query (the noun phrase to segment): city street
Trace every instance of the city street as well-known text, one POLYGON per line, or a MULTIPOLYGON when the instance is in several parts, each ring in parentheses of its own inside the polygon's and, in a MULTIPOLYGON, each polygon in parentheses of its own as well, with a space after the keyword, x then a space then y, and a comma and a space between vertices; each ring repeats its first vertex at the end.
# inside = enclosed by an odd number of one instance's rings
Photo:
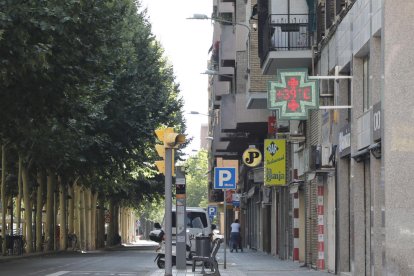
POLYGON ((142 248, 134 247, 133 251, 126 248, 120 248, 115 250, 105 251, 97 251, 85 253, 75 252, 66 252, 48 255, 26 258, 18 258, 0 263, 0 276, 7 276, 12 275, 17 276, 52 276, 65 275, 69 276, 76 275, 121 275, 125 276, 140 275, 150 275, 151 271, 158 269, 153 261, 155 257, 154 249, 150 248, 142 248))
MULTIPOLYGON (((58 276, 62 275, 69 276, 79 275, 110 276, 130 276, 134 275, 147 276, 163 276, 166 270, 158 269, 154 261, 156 254, 154 250, 156 244, 148 241, 139 241, 138 243, 127 245, 106 250, 83 253, 79 252, 64 252, 45 255, 18 257, 8 258, 0 257, 0 276, 12 275, 17 276, 58 276)), ((219 263, 219 269, 222 276, 249 276, 258 275, 265 276, 269 275, 286 276, 298 276, 302 275, 313 276, 318 276, 329 275, 327 273, 303 267, 302 268, 300 263, 280 260, 265 253, 246 249, 242 252, 236 253, 231 253, 227 250, 226 259, 226 269, 224 269, 224 251, 222 247, 217 255, 219 263)), ((174 276, 197 275, 201 275, 201 267, 197 267, 195 272, 191 272, 191 267, 189 264, 186 271, 177 271, 174 266, 172 270, 174 276)))

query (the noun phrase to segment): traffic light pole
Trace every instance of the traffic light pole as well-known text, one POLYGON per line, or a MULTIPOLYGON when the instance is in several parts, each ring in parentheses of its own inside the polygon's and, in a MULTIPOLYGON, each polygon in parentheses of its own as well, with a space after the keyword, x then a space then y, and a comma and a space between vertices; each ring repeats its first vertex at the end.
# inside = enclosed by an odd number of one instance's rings
POLYGON ((176 193, 176 266, 177 270, 186 270, 187 265, 186 258, 186 247, 187 243, 186 226, 186 191, 186 185, 185 172, 183 167, 178 166, 176 169, 176 177, 175 181, 176 193))
POLYGON ((173 128, 159 128, 154 131, 158 139, 162 142, 164 147, 160 146, 156 146, 156 149, 159 155, 164 158, 164 162, 156 162, 157 167, 160 172, 164 173, 165 177, 165 222, 164 226, 165 236, 165 276, 172 276, 172 186, 173 166, 174 162, 173 157, 173 150, 185 142, 185 135, 177 133, 175 133, 173 128))
POLYGON ((164 230, 166 235, 165 242, 165 276, 172 276, 172 152, 174 149, 165 147, 165 152, 165 228, 164 230))
POLYGON ((224 269, 228 268, 227 267, 226 253, 227 249, 227 239, 226 237, 228 232, 227 229, 227 197, 226 199, 227 194, 227 190, 225 189, 223 190, 224 196, 224 227, 225 231, 224 236, 224 269))

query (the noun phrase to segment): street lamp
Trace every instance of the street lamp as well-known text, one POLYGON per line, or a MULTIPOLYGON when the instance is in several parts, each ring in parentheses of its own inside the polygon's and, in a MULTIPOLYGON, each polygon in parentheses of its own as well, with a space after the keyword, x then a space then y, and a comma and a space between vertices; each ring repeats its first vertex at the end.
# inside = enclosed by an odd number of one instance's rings
MULTIPOLYGON (((202 74, 203 74, 211 76, 218 76, 223 78, 227 78, 230 79, 232 88, 230 89, 233 89, 234 83, 234 75, 219 74, 221 73, 217 72, 219 71, 213 70, 208 69, 201 73, 202 74)), ((221 81, 220 78, 219 80, 221 81)))
POLYGON ((208 69, 203 72, 200 74, 211 75, 220 75, 218 71, 208 69))
POLYGON ((230 21, 228 20, 216 17, 208 17, 207 15, 203 14, 193 14, 193 16, 186 19, 204 20, 211 20, 222 23, 228 23, 233 25, 239 25, 245 27, 249 31, 249 35, 251 30, 249 26, 243 23, 230 21))
POLYGON ((196 115, 202 115, 212 117, 211 115, 203 113, 201 113, 197 111, 190 111, 189 114, 196 115))

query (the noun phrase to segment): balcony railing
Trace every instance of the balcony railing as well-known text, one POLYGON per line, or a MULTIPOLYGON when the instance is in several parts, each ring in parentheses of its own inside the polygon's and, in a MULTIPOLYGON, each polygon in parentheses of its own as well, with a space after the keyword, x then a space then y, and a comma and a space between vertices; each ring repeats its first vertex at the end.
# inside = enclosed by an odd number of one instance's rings
POLYGON ((309 18, 309 14, 270 14, 267 19, 260 22, 261 26, 258 27, 263 29, 263 41, 262 45, 263 49, 261 56, 260 54, 262 65, 270 50, 271 51, 288 51, 307 50, 311 48, 310 43, 309 18))

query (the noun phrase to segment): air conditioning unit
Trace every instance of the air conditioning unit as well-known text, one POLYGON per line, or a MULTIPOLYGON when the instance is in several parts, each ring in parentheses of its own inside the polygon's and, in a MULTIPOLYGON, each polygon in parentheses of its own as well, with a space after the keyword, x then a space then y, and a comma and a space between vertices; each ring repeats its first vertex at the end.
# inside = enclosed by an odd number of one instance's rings
POLYGON ((289 123, 289 132, 291 136, 303 136, 304 134, 304 125, 303 121, 297 120, 290 120, 289 123))
POLYGON ((264 208, 268 205, 271 205, 272 203, 272 194, 271 189, 267 187, 263 187, 261 193, 260 192, 261 202, 261 207, 264 208))
MULTIPOLYGON (((305 149, 304 152, 304 168, 305 172, 309 172, 314 171, 317 169, 318 160, 320 160, 320 158, 316 158, 318 154, 316 146, 312 146, 310 147, 305 149)), ((320 163, 319 166, 318 168, 320 168, 320 163)))
POLYGON ((330 157, 332 152, 332 145, 330 144, 325 144, 321 145, 321 167, 332 167, 333 164, 329 160, 330 157))

